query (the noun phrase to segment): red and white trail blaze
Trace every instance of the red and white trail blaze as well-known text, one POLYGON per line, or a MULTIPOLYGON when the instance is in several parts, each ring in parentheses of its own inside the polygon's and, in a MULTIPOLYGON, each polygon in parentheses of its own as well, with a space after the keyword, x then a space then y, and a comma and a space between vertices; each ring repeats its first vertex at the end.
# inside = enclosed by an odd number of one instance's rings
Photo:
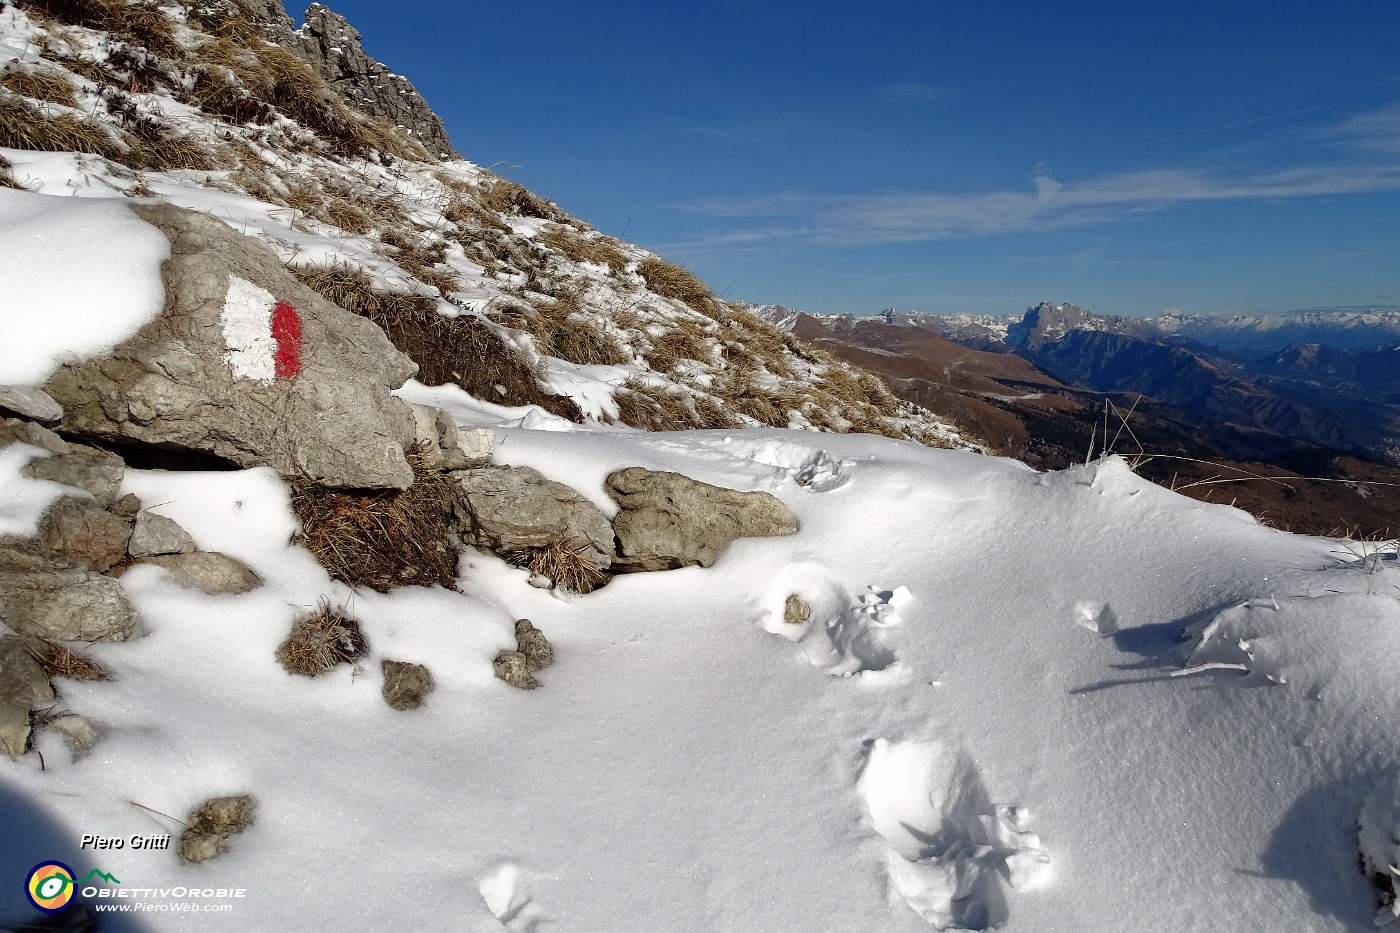
POLYGON ((278 300, 262 287, 231 275, 220 323, 228 350, 225 356, 236 377, 269 385, 277 379, 295 379, 302 370, 302 323, 298 311, 289 302, 278 300))

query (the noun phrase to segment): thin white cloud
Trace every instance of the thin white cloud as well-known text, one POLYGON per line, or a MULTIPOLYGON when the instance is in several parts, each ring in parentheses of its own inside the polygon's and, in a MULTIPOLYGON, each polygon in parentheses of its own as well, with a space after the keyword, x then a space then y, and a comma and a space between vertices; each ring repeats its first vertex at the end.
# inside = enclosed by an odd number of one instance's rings
POLYGON ((1384 108, 1356 115, 1337 126, 1332 134, 1342 141, 1369 151, 1392 154, 1400 152, 1400 102, 1384 108))
MULTIPOLYGON (((1078 181, 1062 181, 1043 165, 1030 178, 1027 188, 975 193, 906 192, 871 195, 823 195, 780 193, 751 197, 719 196, 685 202, 674 207, 726 220, 749 221, 743 230, 711 234, 704 245, 721 245, 725 238, 750 244, 768 240, 800 238, 837 243, 883 243, 980 236, 1102 225, 1186 203, 1261 200, 1282 200, 1400 190, 1400 161, 1388 159, 1304 166, 1264 172, 1229 174, 1180 169, 1160 169, 1110 174, 1078 181)), ((1400 105, 1356 116, 1332 128, 1329 133, 1363 155, 1400 150, 1400 105)))
POLYGON ((881 86, 877 92, 879 96, 888 100, 910 102, 933 102, 957 99, 962 96, 960 92, 943 86, 917 82, 899 82, 881 86))

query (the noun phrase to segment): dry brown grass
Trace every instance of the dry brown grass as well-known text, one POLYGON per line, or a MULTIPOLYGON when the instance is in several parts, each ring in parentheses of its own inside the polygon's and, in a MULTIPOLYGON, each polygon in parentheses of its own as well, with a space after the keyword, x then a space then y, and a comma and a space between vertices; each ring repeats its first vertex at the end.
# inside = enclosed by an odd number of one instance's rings
POLYGON ((502 178, 497 178, 483 185, 478 194, 480 203, 485 207, 502 215, 515 214, 523 216, 559 221, 565 216, 555 205, 535 195, 519 184, 502 178))
POLYGON ((532 313, 523 315, 520 327, 535 337, 539 352, 580 365, 620 365, 630 362, 632 358, 609 336, 596 328, 581 316, 581 303, 577 293, 566 292, 551 305, 536 305, 532 313))
POLYGON ((549 227, 540 233, 538 240, 558 250, 575 263, 590 263, 608 267, 613 274, 622 273, 629 261, 616 239, 600 234, 586 236, 566 226, 549 227))
POLYGON ((13 175, 13 166, 11 162, 1 154, 0 157, 0 186, 17 190, 27 190, 16 181, 13 175))
POLYGON ((0 146, 19 149, 47 151, 75 151, 99 155, 118 160, 122 153, 116 141, 102 128, 68 114, 50 117, 21 98, 6 91, 0 91, 0 146))
POLYGON ((407 453, 416 478, 407 491, 350 491, 330 489, 306 482, 293 484, 292 505, 302 525, 302 543, 333 577, 352 586, 367 586, 381 592, 408 585, 452 587, 456 577, 457 551, 448 526, 454 490, 446 476, 425 466, 421 448, 414 448, 407 453))
POLYGON ((51 678, 58 677, 87 681, 102 681, 108 679, 108 674, 102 666, 90 658, 73 653, 68 646, 53 640, 36 636, 24 638, 24 645, 27 651, 43 669, 46 675, 51 678))
POLYGON ((370 216, 350 201, 342 197, 333 196, 328 199, 325 209, 325 220, 331 225, 351 234, 360 235, 368 233, 374 226, 370 216))
POLYGON ((619 420, 630 426, 652 431, 669 431, 693 429, 702 426, 701 420, 687 403, 687 397, 678 391, 673 391, 650 385, 635 377, 626 381, 613 397, 619 409, 619 420))
POLYGON ((183 135, 149 119, 140 119, 131 124, 128 140, 129 151, 117 160, 134 168, 159 171, 180 170, 208 171, 228 166, 229 157, 224 147, 210 140, 200 140, 188 135, 183 135))
POLYGON ((708 335, 691 320, 682 318, 674 320, 675 326, 661 335, 651 339, 651 349, 644 353, 650 367, 659 372, 667 373, 673 370, 681 360, 690 360, 703 363, 709 360, 710 352, 706 339, 708 335))
POLYGON ((586 557, 592 547, 590 543, 570 539, 556 541, 545 547, 514 552, 506 556, 506 560, 514 565, 527 568, 531 573, 551 580, 551 588, 561 588, 582 594, 591 592, 607 580, 607 576, 586 557))
POLYGON ((710 290, 699 278, 683 267, 666 261, 655 255, 650 255, 639 263, 637 269, 651 291, 663 297, 679 301, 706 316, 718 319, 723 316, 718 304, 710 290))
POLYGON ((314 612, 296 618, 291 632, 276 650, 277 661, 290 673, 308 677, 316 677, 343 663, 353 663, 367 652, 367 645, 357 622, 337 608, 332 608, 329 600, 323 597, 314 612))
POLYGON ((75 108, 77 104, 74 86, 67 78, 55 72, 14 68, 0 75, 0 85, 18 95, 75 108))
POLYGON ((231 80, 224 68, 196 65, 193 70, 194 78, 192 86, 182 98, 186 102, 199 107, 204 111, 233 125, 268 125, 275 117, 274 108, 250 94, 235 81, 231 80))
POLYGON ((389 295, 374 291, 368 276, 359 270, 342 266, 292 269, 298 279, 344 309, 368 318, 381 327, 394 345, 420 366, 416 378, 427 385, 456 384, 471 394, 498 404, 517 406, 535 404, 559 416, 581 423, 583 416, 577 405, 566 397, 546 394, 539 386, 535 371, 483 320, 471 314, 450 318, 437 313, 435 301, 422 296, 389 295))
POLYGON ((103 31, 164 56, 179 55, 180 49, 174 38, 170 22, 154 0, 25 0, 23 5, 28 12, 41 18, 103 31))

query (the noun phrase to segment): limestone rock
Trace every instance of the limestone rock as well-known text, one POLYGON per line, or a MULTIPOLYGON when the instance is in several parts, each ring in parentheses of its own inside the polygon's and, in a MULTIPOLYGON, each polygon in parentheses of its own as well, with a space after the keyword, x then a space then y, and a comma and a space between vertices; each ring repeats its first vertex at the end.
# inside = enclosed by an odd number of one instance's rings
POLYGON ((481 466, 489 461, 494 448, 494 432, 489 429, 461 430, 447 412, 435 407, 409 403, 409 407, 414 417, 418 449, 424 453, 427 467, 442 470, 450 470, 481 466), (484 457, 480 452, 483 430, 487 437, 484 457))
POLYGON ((405 129, 435 157, 456 160, 462 157, 452 146, 442 122, 408 80, 367 55, 360 44, 361 36, 344 18, 318 3, 314 3, 306 10, 303 27, 297 32, 302 56, 337 89, 351 107, 405 129))
POLYGON ((44 451, 50 456, 34 458, 22 470, 29 477, 73 486, 89 492, 101 505, 106 506, 112 502, 124 476, 125 465, 119 457, 102 450, 66 441, 53 431, 38 424, 17 419, 2 419, 0 423, 0 448, 16 442, 31 445, 44 451))
POLYGON ((458 446, 467 462, 466 466, 471 467, 484 466, 490 462, 495 448, 495 431, 490 428, 462 428, 457 429, 458 446))
POLYGON ((209 799, 193 810, 186 819, 186 827, 179 840, 178 851, 180 858, 187 862, 201 862, 217 856, 227 849, 227 836, 241 831, 252 824, 255 810, 255 799, 248 795, 236 795, 209 799))
POLYGON ((135 494, 128 493, 108 506, 108 510, 119 517, 128 520, 134 520, 141 510, 141 501, 135 494))
POLYGON ((28 745, 31 728, 30 710, 55 702, 55 694, 43 669, 31 655, 21 639, 11 636, 0 637, 0 747, 13 759, 24 753, 28 745))
POLYGON ((612 563, 613 533, 608 520, 594 504, 566 485, 547 479, 532 468, 497 466, 457 471, 450 474, 462 493, 453 509, 462 541, 500 553, 510 553, 545 547, 563 540, 583 549, 582 555, 599 570, 606 570, 612 563))
POLYGON ((618 551, 613 567, 623 572, 673 569, 693 564, 710 567, 724 547, 737 537, 791 535, 798 530, 797 521, 785 504, 766 492, 742 492, 706 484, 677 473, 652 471, 637 466, 610 473, 605 484, 608 494, 620 505, 613 523, 618 551))
POLYGON ((38 540, 42 548, 76 565, 100 572, 105 572, 125 557, 129 539, 132 535, 132 525, 89 499, 65 496, 56 501, 40 522, 38 540))
POLYGON ((521 651, 503 651, 498 654, 494 662, 495 675, 510 685, 522 689, 531 690, 540 686, 539 681, 532 675, 528 659, 521 651))
POLYGON ((554 662, 553 648, 539 629, 529 619, 520 619, 515 624, 518 652, 525 657, 527 669, 532 672, 548 667, 554 662))
POLYGON ((23 472, 33 478, 53 481, 85 490, 92 495, 99 505, 106 506, 114 501, 125 474, 125 464, 120 458, 105 451, 79 444, 67 443, 63 452, 48 457, 36 458, 27 464, 23 472))
POLYGON ((181 586, 198 589, 209 595, 231 594, 235 595, 248 592, 262 584, 262 580, 254 571, 241 561, 218 552, 198 551, 191 553, 169 554, 146 558, 144 562, 164 567, 169 570, 174 581, 181 586))
POLYGON ((173 519, 147 511, 140 511, 136 516, 127 551, 134 558, 143 558, 156 556, 188 553, 195 550, 195 543, 189 534, 173 519))
POLYGON ((381 666, 383 678, 382 694, 387 704, 393 709, 403 711, 415 709, 422 705, 426 696, 434 689, 435 685, 430 670, 425 666, 413 663, 388 660, 383 660, 381 666))
POLYGON ((0 419, 0 449, 16 442, 28 444, 52 454, 61 454, 67 450, 67 443, 55 432, 41 425, 32 422, 14 418, 0 419))
POLYGON ((104 441, 131 443, 213 456, 245 467, 269 465, 285 475, 339 488, 406 488, 414 478, 403 451, 414 439, 414 422, 407 405, 389 393, 417 370, 372 322, 340 309, 295 280, 265 243, 240 233, 211 216, 165 204, 135 204, 132 209, 163 232, 171 242, 171 258, 161 266, 167 301, 162 314, 105 357, 61 366, 44 389, 64 407, 62 430, 104 441))
POLYGON ((27 418, 50 422, 59 420, 62 416, 62 407, 48 395, 40 390, 28 386, 8 385, 0 385, 0 410, 9 411, 27 418))
POLYGON ((110 577, 79 569, 48 569, 24 571, 0 571, 0 620, 20 635, 35 635, 57 641, 123 641, 135 632, 136 615, 120 583, 110 577))
POLYGON ((800 624, 809 620, 812 612, 811 607, 798 594, 790 594, 785 601, 784 612, 784 622, 790 624, 800 624))

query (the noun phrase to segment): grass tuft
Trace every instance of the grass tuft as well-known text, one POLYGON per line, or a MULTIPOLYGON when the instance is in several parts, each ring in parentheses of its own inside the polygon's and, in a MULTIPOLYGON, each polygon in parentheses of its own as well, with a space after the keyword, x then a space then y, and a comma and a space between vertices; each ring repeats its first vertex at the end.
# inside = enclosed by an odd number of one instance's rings
POLYGON ((628 259, 617 240, 601 234, 586 236, 563 225, 549 228, 541 232, 538 237, 541 242, 558 250, 575 263, 589 263, 606 266, 614 274, 620 274, 628 264, 628 259))
POLYGON ((507 561, 517 566, 525 567, 532 573, 551 580, 551 588, 561 588, 582 594, 591 592, 606 581, 606 575, 586 556, 592 547, 590 543, 571 540, 561 540, 544 547, 515 552, 506 556, 507 561))
POLYGON ((559 221, 565 216, 561 210, 551 203, 535 195, 517 183, 498 178, 482 189, 479 198, 483 206, 499 214, 517 214, 523 216, 559 221))
POLYGON ((84 681, 103 681, 108 679, 108 674, 101 665, 89 658, 73 653, 69 647, 59 642, 46 638, 36 636, 23 639, 25 648, 50 678, 61 677, 84 681))
POLYGON ((644 280, 649 290, 663 297, 679 301, 700 313, 716 319, 720 316, 718 305, 711 291, 699 278, 683 267, 666 261, 655 255, 650 255, 639 263, 637 270, 644 280))
POLYGON ((54 72, 15 68, 0 74, 0 85, 14 93, 21 96, 57 104, 68 107, 75 107, 77 103, 74 85, 65 77, 54 72))
POLYGON ((8 92, 0 92, 0 147, 45 151, 73 151, 94 154, 117 160, 122 154, 115 140, 104 130, 95 124, 81 120, 70 114, 63 114, 55 117, 49 116, 23 99, 8 92))
POLYGON ((457 549, 448 527, 453 487, 440 472, 425 467, 422 448, 413 448, 407 456, 416 476, 412 485, 404 491, 350 491, 331 489, 307 482, 295 483, 291 503, 302 525, 302 543, 335 579, 353 586, 366 586, 381 592, 408 585, 452 587, 456 580, 457 549))
POLYGON ((295 619, 291 633, 276 650, 276 658, 289 673, 315 678, 342 663, 353 663, 367 652, 367 645, 357 622, 338 609, 333 609, 328 599, 322 597, 315 611, 295 619))

